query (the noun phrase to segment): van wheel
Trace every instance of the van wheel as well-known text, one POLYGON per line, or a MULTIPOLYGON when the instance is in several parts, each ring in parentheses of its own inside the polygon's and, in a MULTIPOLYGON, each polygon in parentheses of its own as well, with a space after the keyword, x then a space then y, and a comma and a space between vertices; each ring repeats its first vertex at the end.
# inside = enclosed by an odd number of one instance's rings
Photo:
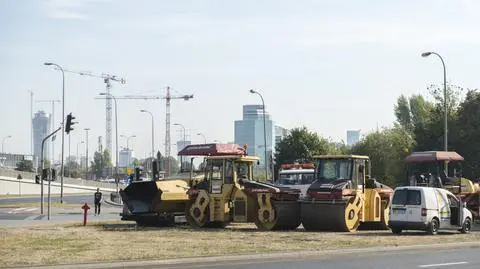
POLYGON ((439 227, 439 223, 437 219, 434 218, 430 223, 427 228, 427 233, 430 235, 436 235, 438 232, 439 227))
POLYGON ((391 229, 392 233, 398 235, 402 233, 402 229, 396 227, 392 227, 391 229))
POLYGON ((465 234, 466 233, 470 233, 471 229, 471 220, 470 218, 466 218, 462 226, 462 230, 461 228, 460 232, 465 234))

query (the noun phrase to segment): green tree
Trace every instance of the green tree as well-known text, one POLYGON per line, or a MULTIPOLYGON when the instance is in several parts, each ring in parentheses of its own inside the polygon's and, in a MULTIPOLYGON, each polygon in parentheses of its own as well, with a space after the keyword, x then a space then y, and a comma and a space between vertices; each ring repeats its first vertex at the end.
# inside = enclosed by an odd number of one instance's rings
POLYGON ((284 163, 303 162, 311 162, 314 155, 326 154, 330 151, 336 149, 336 147, 332 146, 328 140, 321 137, 316 133, 308 130, 306 127, 292 129, 287 136, 286 136, 276 145, 275 161, 278 166, 284 163))
POLYGON ((16 164, 16 166, 15 170, 20 171, 30 172, 34 172, 33 162, 30 160, 22 160, 16 164))
POLYGON ((66 175, 73 178, 77 178, 81 176, 81 168, 79 164, 74 160, 69 160, 65 165, 65 175, 66 175))
POLYGON ((463 166, 463 176, 472 179, 480 174, 480 141, 478 137, 480 133, 480 93, 475 91, 468 91, 464 100, 460 104, 458 110, 458 115, 457 120, 453 124, 449 126, 449 150, 457 150, 465 159, 465 163, 463 166))
POLYGON ((98 178, 102 177, 103 169, 108 167, 112 167, 112 164, 110 156, 108 149, 106 149, 102 152, 104 153, 97 151, 94 153, 94 159, 91 163, 91 166, 90 164, 92 170, 95 174, 97 178, 98 178))
POLYGON ((353 146, 352 151, 353 154, 365 155, 371 158, 372 176, 378 180, 392 187, 394 187, 401 183, 403 183, 406 177, 404 159, 411 151, 415 144, 415 143, 411 135, 403 129, 398 127, 387 128, 380 131, 371 133, 366 136, 359 142, 353 146))

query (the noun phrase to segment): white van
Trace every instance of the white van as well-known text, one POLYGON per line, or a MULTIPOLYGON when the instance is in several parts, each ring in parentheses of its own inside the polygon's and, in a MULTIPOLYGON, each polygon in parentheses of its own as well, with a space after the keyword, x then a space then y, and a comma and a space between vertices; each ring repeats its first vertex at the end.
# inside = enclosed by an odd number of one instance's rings
POLYGON ((425 230, 429 234, 436 235, 439 229, 458 230, 464 233, 470 232, 472 224, 472 214, 460 200, 450 192, 444 189, 429 187, 405 186, 395 188, 390 214, 389 226, 394 234, 399 234, 404 230, 425 230))

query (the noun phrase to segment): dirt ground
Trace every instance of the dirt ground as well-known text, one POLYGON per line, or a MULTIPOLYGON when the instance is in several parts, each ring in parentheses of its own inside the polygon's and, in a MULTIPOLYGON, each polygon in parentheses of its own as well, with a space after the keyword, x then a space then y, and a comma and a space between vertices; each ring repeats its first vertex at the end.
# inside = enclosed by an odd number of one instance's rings
POLYGON ((115 221, 113 222, 92 222, 85 227, 78 225, 64 225, 22 228, 0 228, 0 267, 18 265, 62 264, 66 263, 156 259, 234 254, 244 254, 293 251, 298 250, 317 250, 382 246, 398 246, 420 244, 452 242, 480 241, 480 233, 462 234, 455 232, 440 234, 436 236, 428 236, 421 232, 415 233, 409 233, 397 236, 388 231, 364 231, 353 233, 305 232, 302 228, 294 231, 278 231, 270 232, 258 231, 253 224, 230 225, 225 229, 216 229, 194 230, 186 226, 158 228, 137 228, 133 225, 125 225, 125 222, 115 221))

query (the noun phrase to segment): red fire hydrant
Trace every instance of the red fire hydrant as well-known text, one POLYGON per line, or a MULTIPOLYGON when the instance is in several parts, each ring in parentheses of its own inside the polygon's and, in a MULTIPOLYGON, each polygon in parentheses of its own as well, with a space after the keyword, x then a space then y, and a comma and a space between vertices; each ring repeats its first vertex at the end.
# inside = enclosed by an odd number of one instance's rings
POLYGON ((82 208, 84 211, 84 217, 83 226, 86 226, 87 220, 87 212, 90 208, 87 204, 86 202, 82 207, 82 208))

